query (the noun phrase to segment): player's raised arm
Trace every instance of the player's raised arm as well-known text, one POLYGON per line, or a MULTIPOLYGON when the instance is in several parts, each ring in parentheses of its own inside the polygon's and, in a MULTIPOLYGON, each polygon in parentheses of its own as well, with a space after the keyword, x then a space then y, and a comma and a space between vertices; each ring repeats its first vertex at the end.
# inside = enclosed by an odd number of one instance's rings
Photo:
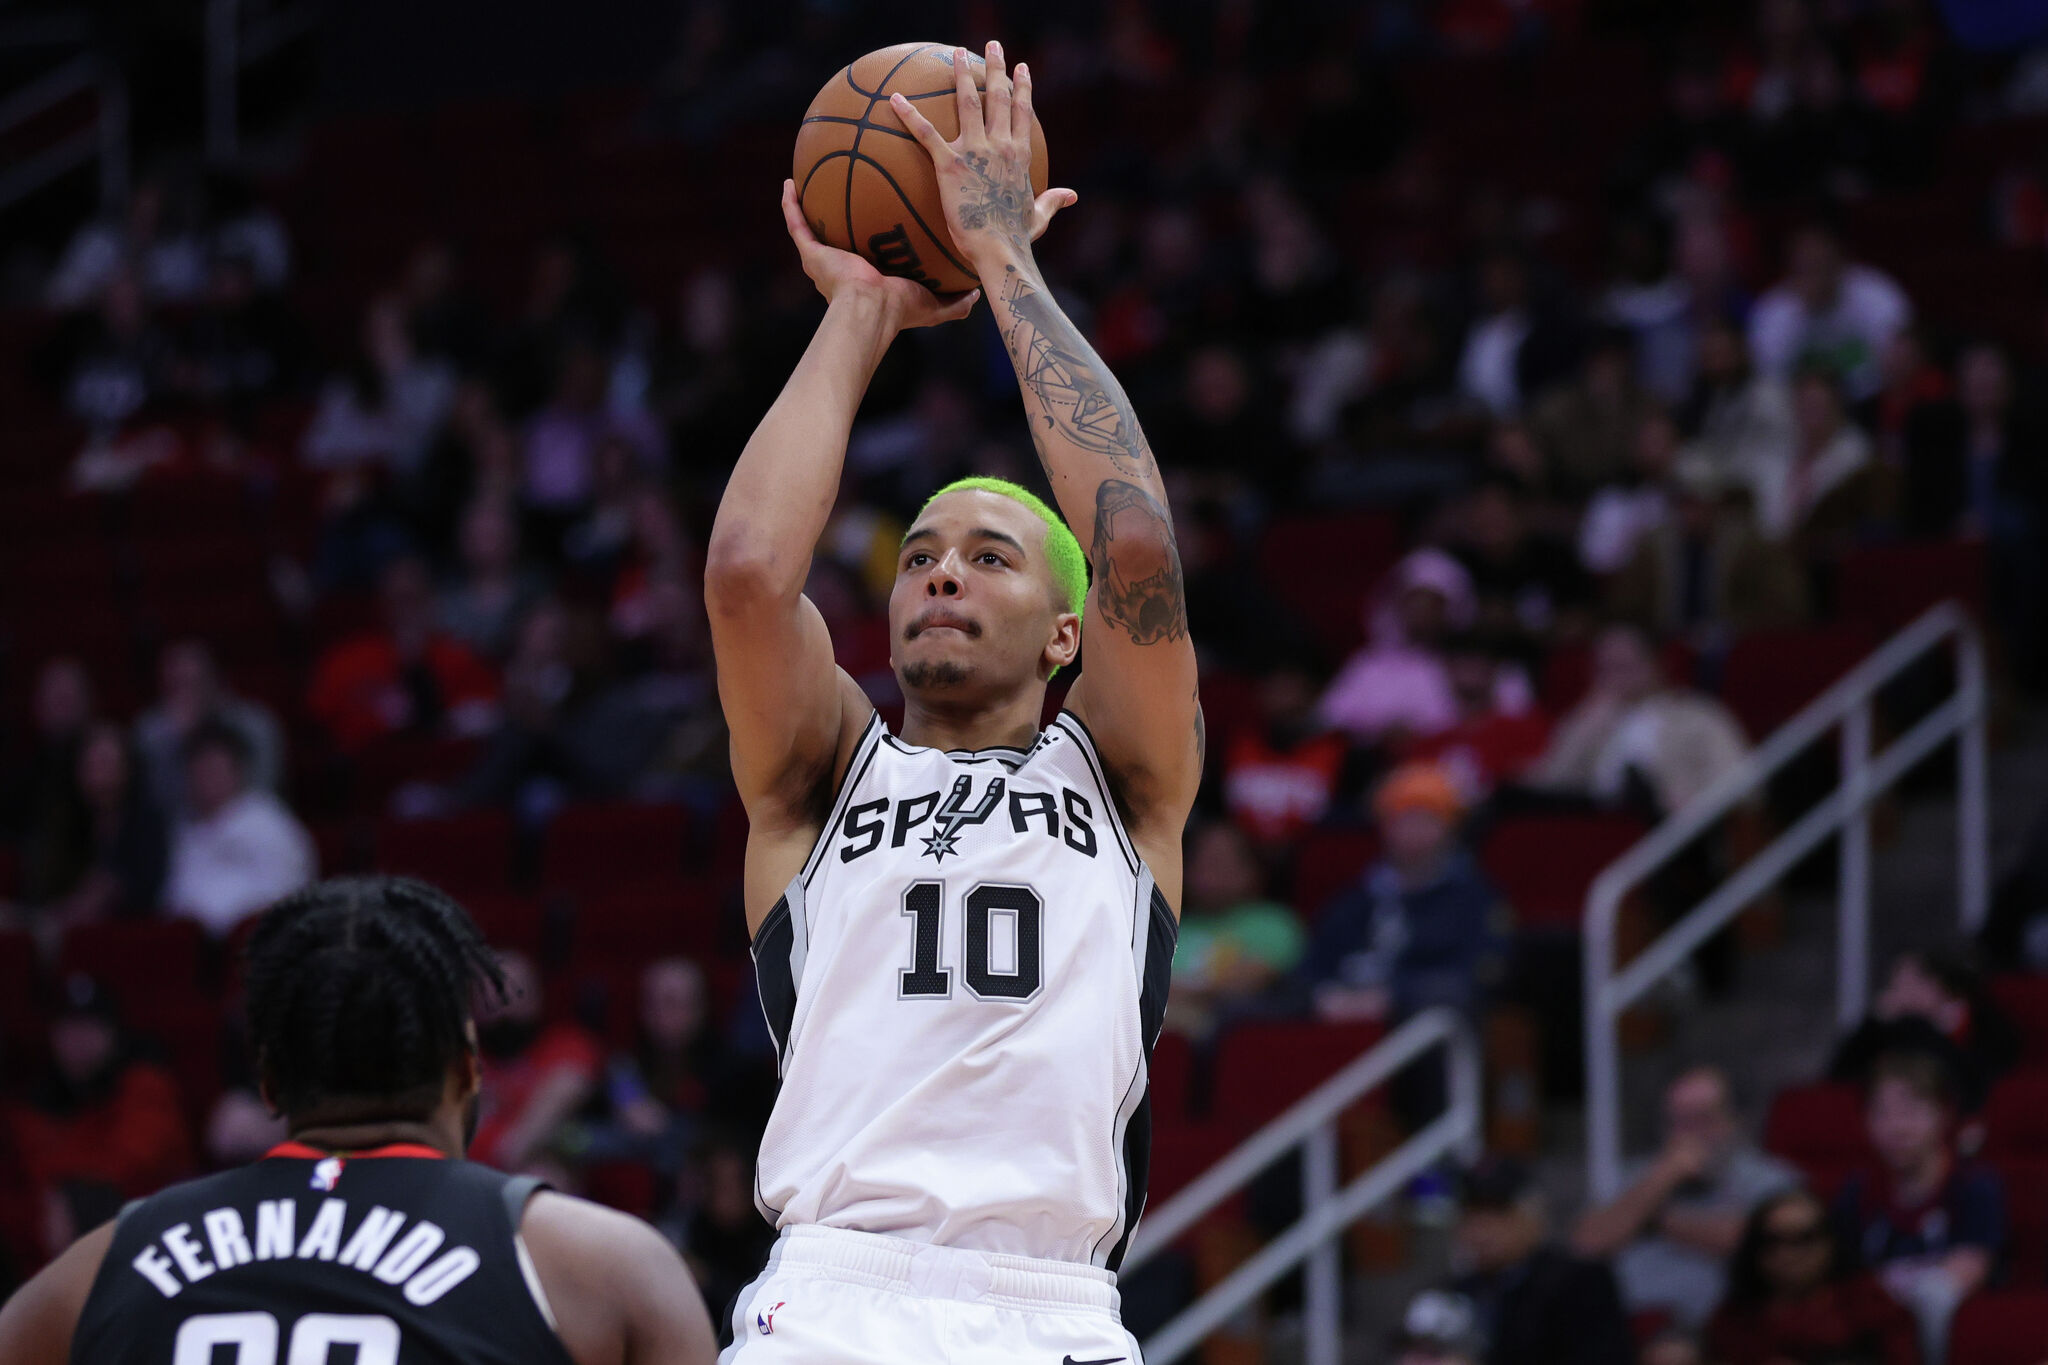
MULTIPOLYGON (((802 217, 791 184, 785 183, 781 209, 806 271, 829 303, 824 318, 792 376, 751 437, 724 490, 707 550, 705 593, 737 787, 757 833, 772 841, 779 829, 795 835, 817 790, 828 786, 871 710, 856 685, 836 667, 824 620, 803 593, 813 553, 836 498, 846 443, 860 400, 883 355, 899 331, 965 316, 973 298, 938 299, 908 280, 884 277, 863 259, 819 243, 802 217)), ((749 915, 766 910, 749 894, 749 915)))
POLYGON ((1037 450, 1064 516, 1088 551, 1094 582, 1084 628, 1084 673, 1069 702, 1087 721, 1141 830, 1156 813, 1174 847, 1200 777, 1202 739, 1194 654, 1188 634, 1181 569, 1158 467, 1127 396, 1100 357, 1055 302, 1033 257, 1031 244, 1054 212, 1074 201, 1071 191, 1052 189, 1034 199, 1030 183, 1031 78, 1025 65, 1010 79, 999 43, 988 44, 985 98, 975 87, 965 49, 955 53, 961 136, 947 143, 911 102, 898 95, 891 105, 934 159, 952 237, 980 275, 1020 383, 1037 450))

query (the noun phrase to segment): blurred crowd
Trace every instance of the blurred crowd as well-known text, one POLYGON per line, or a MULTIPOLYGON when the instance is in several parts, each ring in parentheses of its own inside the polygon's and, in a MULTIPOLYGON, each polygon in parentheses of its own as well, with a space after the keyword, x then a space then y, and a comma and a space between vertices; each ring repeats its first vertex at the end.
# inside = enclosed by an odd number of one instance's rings
MULTIPOLYGON (((1716 693, 1735 644, 1832 621, 1857 551, 1927 541, 1980 556, 2000 687, 2039 690, 2048 599, 2048 301, 2019 336, 1912 293, 1854 246, 1862 206, 1936 192, 1957 123, 2009 98, 1919 0, 1760 0, 1618 40, 1662 73, 1657 109, 1606 136, 1604 165, 1558 164, 1578 198, 1456 154, 1453 114, 1420 107, 1402 63, 1483 60, 1510 85, 1599 39, 1601 5, 1468 2, 1350 7, 1127 4, 1026 20, 1060 175, 1082 198, 1041 247, 1053 285, 1127 385, 1167 472, 1214 745, 1195 821, 1168 1026, 1201 1051, 1246 1018, 1395 1022, 1427 1006, 1536 1008, 1567 989, 1477 852, 1493 821, 1536 811, 1663 818, 1732 769, 1761 737, 1716 693), (1310 846, 1343 851, 1331 876, 1307 877, 1310 846)), ((238 925, 336 862, 338 826, 508 810, 525 841, 580 803, 670 803, 725 842, 736 832, 701 599, 701 543, 727 469, 806 341, 818 304, 780 243, 763 238, 674 265, 667 289, 643 288, 599 230, 535 230, 516 287, 487 288, 464 241, 432 224, 340 298, 301 260, 299 223, 250 181, 147 175, 118 214, 82 226, 49 269, 34 375, 74 445, 63 476, 75 498, 146 500, 186 482, 233 486, 269 517, 250 591, 279 619, 289 664, 242 672, 246 643, 224 635, 162 641, 150 701, 127 714, 79 657, 8 658, 30 714, 11 718, 0 824, 20 870, 3 915, 54 963, 80 929, 168 917, 198 924, 226 982, 238 925)), ((1629 1313, 1667 1313, 1644 1359, 1938 1361, 1946 1313, 1996 1270, 1999 1195, 1960 1161, 1956 1119, 1983 1101, 1985 1027, 1942 1014, 1962 978, 1912 962, 1934 1004, 1880 1006, 1884 1019, 1925 1015, 1950 1050, 1865 1037, 1843 1072, 1866 1084, 1878 1174, 1823 1201, 1740 1139, 1729 1077, 1695 1070, 1671 1087, 1666 1150, 1555 1246, 1525 1169, 1500 1157, 1462 1186, 1472 1276, 1411 1309, 1407 1353, 1495 1365, 1629 1357, 1629 1313)), ((768 1234, 752 1208, 750 1153, 773 1086, 773 1058, 731 956, 636 963, 624 1048, 553 962, 506 952, 513 998, 480 1022, 487 1103, 475 1153, 658 1216, 720 1296, 749 1277, 768 1234)), ((890 718, 900 713, 883 612, 901 530, 929 489, 967 472, 1037 480, 1009 369, 985 321, 904 339, 878 374, 808 586, 846 667, 890 718)), ((275 1127, 236 1061, 201 1116, 121 1027, 114 993, 87 973, 60 979, 40 1082, 15 1084, 6 1114, 41 1252, 164 1178, 260 1153, 275 1127)), ((773 122, 848 53, 844 16, 700 4, 634 133, 704 144, 773 122)), ((1651 890, 1655 913, 1689 906, 1772 819, 1762 808, 1729 819, 1651 890)), ((1965 220, 1987 239, 2040 253, 2039 166, 2013 163, 1965 220)), ((1993 947, 1999 966, 2048 965, 2041 898, 2023 885, 1993 947)), ((702 836, 688 857, 730 871, 702 836)))

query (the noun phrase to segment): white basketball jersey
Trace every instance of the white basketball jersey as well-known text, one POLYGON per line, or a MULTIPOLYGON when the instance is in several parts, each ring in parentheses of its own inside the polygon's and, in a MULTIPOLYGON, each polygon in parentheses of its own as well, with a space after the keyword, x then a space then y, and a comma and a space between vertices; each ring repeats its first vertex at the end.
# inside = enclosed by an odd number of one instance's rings
POLYGON ((753 940, 763 1007, 780 1048, 781 1090, 758 1155, 757 1202, 778 1228, 811 1223, 987 1252, 1117 1267, 1142 1208, 1149 1147, 1148 1056, 1162 1019, 1177 923, 1120 823, 1085 725, 1063 712, 1031 748, 946 752, 902 744, 874 718, 862 735, 817 847, 753 940))

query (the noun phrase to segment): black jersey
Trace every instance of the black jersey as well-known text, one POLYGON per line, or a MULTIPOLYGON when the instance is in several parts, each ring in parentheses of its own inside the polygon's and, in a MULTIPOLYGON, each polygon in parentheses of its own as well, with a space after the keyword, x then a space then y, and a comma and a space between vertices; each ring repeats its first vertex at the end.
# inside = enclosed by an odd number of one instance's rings
POLYGON ((516 1228, 537 1183, 407 1145, 337 1156, 288 1143, 248 1167, 172 1187, 125 1210, 82 1312, 70 1356, 75 1365, 574 1365, 544 1312, 516 1228))

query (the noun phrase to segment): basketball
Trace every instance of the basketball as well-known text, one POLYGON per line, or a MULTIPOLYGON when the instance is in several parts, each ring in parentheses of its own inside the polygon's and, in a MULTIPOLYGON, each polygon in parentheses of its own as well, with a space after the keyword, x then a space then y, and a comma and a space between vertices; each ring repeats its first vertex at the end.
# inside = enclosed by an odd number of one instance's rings
MULTIPOLYGON (((907 43, 869 52, 832 76, 809 106, 796 139, 793 175, 803 213, 821 242, 859 253, 886 273, 914 279, 940 294, 976 288, 979 278, 958 252, 945 225, 937 180, 930 158, 891 108, 889 96, 899 91, 913 101, 948 141, 959 135, 953 47, 935 43, 907 43)), ((1043 132, 1033 115, 1031 180, 1034 196, 1049 185, 1043 132)), ((983 58, 971 57, 977 87, 984 87, 983 58)))

